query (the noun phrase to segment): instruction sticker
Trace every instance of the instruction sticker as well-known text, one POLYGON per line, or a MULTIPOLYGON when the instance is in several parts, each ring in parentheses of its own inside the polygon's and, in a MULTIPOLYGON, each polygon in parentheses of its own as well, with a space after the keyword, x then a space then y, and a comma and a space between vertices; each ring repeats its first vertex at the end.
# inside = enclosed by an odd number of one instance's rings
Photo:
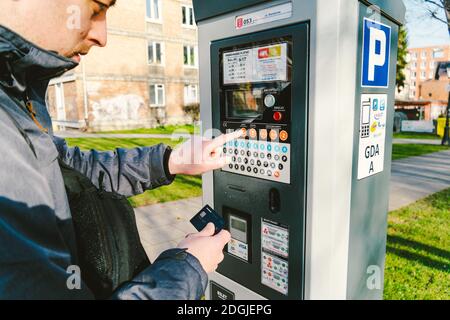
POLYGON ((288 2, 283 4, 274 6, 261 10, 244 15, 236 16, 235 21, 235 28, 238 30, 258 25, 275 21, 285 19, 292 17, 293 9, 292 2, 288 2))
POLYGON ((223 83, 226 85, 253 82, 282 81, 287 81, 287 43, 282 43, 271 45, 258 47, 223 53, 223 83))
POLYGON ((361 101, 360 123, 359 138, 358 174, 357 179, 359 180, 381 172, 384 170, 385 141, 387 104, 387 94, 361 94, 361 101))
POLYGON ((288 271, 289 267, 288 260, 289 238, 289 230, 287 226, 262 218, 261 223, 261 283, 285 295, 288 295, 288 271))

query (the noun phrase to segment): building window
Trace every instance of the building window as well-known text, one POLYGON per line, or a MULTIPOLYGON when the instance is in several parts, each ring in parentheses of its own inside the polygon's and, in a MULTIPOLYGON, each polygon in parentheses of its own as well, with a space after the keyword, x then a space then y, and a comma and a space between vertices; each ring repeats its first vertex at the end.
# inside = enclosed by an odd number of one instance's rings
POLYGON ((422 59, 426 59, 427 55, 427 52, 426 51, 422 51, 421 56, 422 59))
POLYGON ((55 94, 56 114, 57 120, 62 121, 66 120, 65 104, 64 85, 64 84, 60 82, 61 83, 56 83, 54 87, 55 89, 55 94))
POLYGON ((184 58, 184 64, 185 66, 196 67, 197 65, 197 47, 191 46, 184 46, 183 50, 184 58))
POLYGON ((410 93, 410 97, 413 97, 411 98, 415 97, 415 90, 411 90, 410 93))
POLYGON ((150 86, 150 105, 153 106, 165 106, 165 88, 163 84, 153 84, 151 85, 150 86))
POLYGON ((418 54, 417 56, 417 52, 413 52, 412 54, 412 58, 413 60, 417 60, 418 54))
POLYGON ((433 58, 443 58, 444 56, 444 50, 440 48, 437 48, 433 50, 433 58))
POLYGON ((421 73, 421 79, 426 79, 426 73, 427 72, 423 71, 421 73))
POLYGON ((414 79, 416 78, 417 74, 417 72, 413 71, 415 72, 412 72, 411 78, 414 79))
POLYGON ((426 69, 426 61, 422 61, 421 64, 421 69, 426 69))
POLYGON ((429 65, 430 68, 433 69, 435 68, 435 62, 433 61, 431 61, 429 65))
POLYGON ((412 65, 412 69, 416 69, 417 67, 417 62, 413 62, 412 65))
POLYGON ((434 72, 432 71, 430 72, 429 73, 429 79, 433 79, 434 77, 434 72))
POLYGON ((195 24, 193 7, 183 5, 182 8, 182 24, 185 26, 194 26, 195 24))
POLYGON ((198 86, 196 85, 185 85, 184 90, 184 101, 185 105, 194 104, 194 103, 198 103, 198 86))
POLYGON ((411 84, 411 86, 415 87, 416 85, 416 81, 412 81, 411 84))
POLYGON ((149 42, 148 45, 148 63, 151 64, 163 64, 163 59, 164 55, 163 50, 163 44, 158 42, 149 42))
POLYGON ((160 0, 146 0, 146 16, 148 20, 156 21, 160 21, 161 19, 161 5, 160 0))

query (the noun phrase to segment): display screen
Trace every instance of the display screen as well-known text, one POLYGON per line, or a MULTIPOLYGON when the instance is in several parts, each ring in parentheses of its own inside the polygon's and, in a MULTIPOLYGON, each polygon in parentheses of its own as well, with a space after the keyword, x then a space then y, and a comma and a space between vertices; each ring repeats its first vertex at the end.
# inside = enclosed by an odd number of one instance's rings
POLYGON ((231 228, 235 230, 238 230, 245 233, 246 231, 246 225, 245 221, 241 220, 236 220, 238 219, 231 218, 231 228))
POLYGON ((227 117, 231 118, 256 118, 261 117, 264 111, 263 98, 262 90, 255 88, 251 90, 231 90, 226 92, 227 117))

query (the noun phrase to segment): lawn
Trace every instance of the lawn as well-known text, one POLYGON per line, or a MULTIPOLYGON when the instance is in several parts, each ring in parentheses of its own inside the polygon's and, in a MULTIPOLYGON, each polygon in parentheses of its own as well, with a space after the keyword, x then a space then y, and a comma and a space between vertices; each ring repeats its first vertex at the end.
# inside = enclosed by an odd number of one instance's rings
POLYGON ((162 126, 154 128, 143 128, 128 130, 105 131, 99 132, 95 132, 101 134, 166 134, 170 135, 176 130, 180 133, 186 133, 193 134, 195 129, 199 129, 200 128, 193 125, 186 124, 188 125, 172 125, 162 126))
POLYGON ((415 144, 393 144, 392 156, 392 160, 396 160, 408 157, 414 156, 418 156, 430 153, 446 150, 450 150, 450 147, 446 146, 437 145, 415 144))
MULTIPOLYGON (((135 207, 177 200, 185 198, 201 196, 202 192, 201 176, 190 176, 178 175, 173 183, 168 186, 161 187, 154 190, 150 190, 140 195, 129 198, 130 203, 135 207)), ((122 148, 130 148, 154 145, 160 143, 164 143, 173 147, 180 142, 167 139, 128 139, 106 138, 67 138, 66 140, 70 146, 77 146, 84 150, 96 149, 100 151, 107 150, 112 150, 119 147, 122 148)))
POLYGON ((414 300, 421 299, 450 299, 450 189, 446 189, 401 209, 389 213, 388 222, 387 252, 386 257, 384 299, 390 299, 414 300))
POLYGON ((438 135, 430 133, 423 133, 405 132, 401 132, 399 133, 395 133, 393 134, 393 138, 404 139, 441 139, 438 135))

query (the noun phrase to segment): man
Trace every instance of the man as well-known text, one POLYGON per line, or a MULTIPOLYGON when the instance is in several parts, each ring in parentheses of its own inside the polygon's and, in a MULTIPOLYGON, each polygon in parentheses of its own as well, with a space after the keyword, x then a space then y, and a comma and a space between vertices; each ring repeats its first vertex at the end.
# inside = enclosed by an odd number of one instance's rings
MULTIPOLYGON (((237 138, 241 133, 223 135, 212 141, 196 139, 195 149, 188 143, 173 151, 164 145, 127 150, 118 149, 114 152, 83 152, 76 148, 68 148, 64 140, 53 136, 51 121, 44 100, 49 80, 77 66, 81 55, 86 55, 93 46, 105 47, 106 43, 106 13, 116 0, 1 0, 0 5, 0 106, 0 151, 0 299, 62 299, 93 298, 89 289, 83 284, 80 290, 67 288, 68 269, 76 259, 76 250, 69 206, 57 157, 61 157, 65 163, 84 174, 97 184, 100 170, 106 172, 106 188, 128 196, 171 183, 176 174, 198 174, 221 167, 227 163, 218 150, 227 141, 237 138), (79 17, 79 25, 68 23, 69 13, 74 8, 79 17), (195 154, 202 154, 201 163, 185 162, 195 154), (32 150, 26 140, 32 144, 32 150)), ((231 237, 226 230, 214 236, 214 226, 208 225, 203 231, 186 237, 178 247, 162 253, 151 266, 129 282, 120 287, 111 298, 124 299, 200 299, 206 287, 207 273, 214 271, 223 258, 222 249, 231 237)))

